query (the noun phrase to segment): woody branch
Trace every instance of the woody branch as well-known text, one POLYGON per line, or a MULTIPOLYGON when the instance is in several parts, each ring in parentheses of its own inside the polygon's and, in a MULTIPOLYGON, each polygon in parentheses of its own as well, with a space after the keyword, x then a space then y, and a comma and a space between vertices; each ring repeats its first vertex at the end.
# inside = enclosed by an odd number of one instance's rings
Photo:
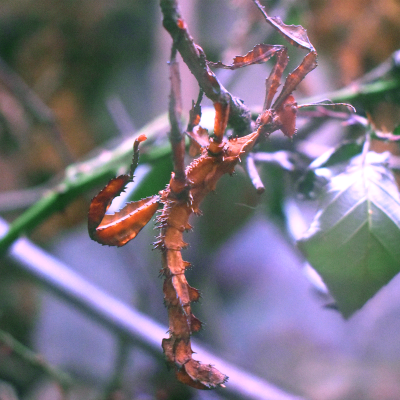
POLYGON ((245 106, 241 100, 229 93, 225 87, 220 83, 218 79, 208 66, 205 55, 201 47, 196 44, 189 32, 188 28, 181 15, 176 0, 160 0, 160 4, 163 15, 163 25, 170 35, 183 60, 196 79, 201 89, 207 97, 215 103, 225 104, 229 103, 230 114, 229 115, 229 124, 240 137, 251 132, 251 115, 249 109, 245 106))

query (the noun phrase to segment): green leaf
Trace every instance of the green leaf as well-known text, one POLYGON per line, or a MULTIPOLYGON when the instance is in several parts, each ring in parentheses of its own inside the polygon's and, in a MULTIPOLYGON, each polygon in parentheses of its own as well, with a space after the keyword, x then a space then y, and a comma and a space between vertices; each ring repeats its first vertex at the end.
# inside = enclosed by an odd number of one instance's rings
POLYGON ((309 229, 298 244, 310 263, 322 277, 336 301, 340 311, 346 318, 364 305, 378 290, 392 279, 400 271, 400 197, 393 175, 386 165, 388 154, 369 153, 355 157, 347 170, 333 178, 326 187, 321 199, 321 207, 309 229))
POLYGON ((313 161, 308 167, 303 175, 298 180, 296 184, 296 191, 302 196, 307 199, 315 199, 320 193, 323 186, 328 182, 332 172, 331 170, 327 170, 325 168, 337 166, 342 163, 347 162, 356 155, 361 153, 364 144, 362 140, 356 141, 346 141, 341 143, 337 146, 329 149, 313 161))
POLYGON ((363 148, 364 142, 362 139, 357 141, 345 141, 341 143, 337 146, 331 148, 313 161, 310 165, 309 168, 314 170, 318 168, 323 168, 330 167, 349 160, 358 154, 360 154, 363 148))
POLYGON ((394 128, 393 135, 400 135, 400 125, 398 125, 394 128))
MULTIPOLYGON (((251 215, 253 215, 255 208, 260 200, 260 196, 252 185, 250 181, 244 173, 238 169, 238 172, 231 176, 227 174, 220 179, 214 193, 210 193, 204 200, 201 205, 203 216, 198 223, 199 232, 202 238, 203 245, 210 251, 216 248, 223 243, 246 222, 251 215)), ((196 223, 197 218, 193 218, 193 224, 196 223)))

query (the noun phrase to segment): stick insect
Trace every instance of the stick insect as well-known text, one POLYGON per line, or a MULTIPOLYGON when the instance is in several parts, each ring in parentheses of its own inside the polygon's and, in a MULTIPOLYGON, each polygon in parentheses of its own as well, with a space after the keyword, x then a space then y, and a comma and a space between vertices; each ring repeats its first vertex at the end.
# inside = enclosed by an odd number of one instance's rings
MULTIPOLYGON (((171 86, 170 107, 169 111, 171 124, 170 140, 172 147, 174 170, 166 188, 155 195, 126 205, 122 210, 111 215, 105 214, 113 199, 120 194, 128 182, 132 181, 139 155, 139 144, 147 138, 141 135, 135 140, 130 174, 119 176, 111 180, 103 190, 92 200, 89 211, 88 226, 90 238, 104 245, 122 246, 134 238, 150 220, 156 212, 160 212, 156 219, 160 233, 154 245, 161 251, 162 263, 161 273, 164 278, 163 289, 169 320, 169 337, 162 340, 162 347, 168 364, 174 368, 178 380, 198 389, 211 389, 224 386, 228 378, 213 366, 201 363, 192 358, 191 335, 201 329, 202 324, 192 313, 191 304, 200 298, 200 292, 188 284, 184 272, 191 264, 182 258, 182 251, 187 245, 183 239, 183 233, 191 229, 189 219, 192 214, 200 214, 200 204, 208 193, 215 190, 218 180, 225 174, 233 174, 236 165, 252 152, 259 141, 263 140, 278 129, 290 138, 296 133, 296 115, 298 106, 292 93, 309 72, 317 67, 317 53, 309 40, 305 29, 300 26, 286 25, 277 17, 270 17, 257 0, 253 0, 269 25, 279 32, 290 44, 309 51, 302 62, 286 79, 281 92, 277 95, 283 73, 288 63, 287 47, 279 45, 259 44, 245 55, 235 57, 232 64, 208 63, 207 69, 210 79, 214 76, 209 67, 234 69, 267 61, 275 55, 276 61, 266 81, 266 94, 263 108, 251 131, 247 136, 226 138, 224 135, 227 127, 230 109, 230 102, 224 98, 214 102, 215 116, 213 136, 203 135, 204 131, 199 125, 201 113, 201 95, 191 109, 188 129, 183 134, 179 124, 180 112, 180 90, 178 65, 175 59, 176 50, 173 45, 170 66, 171 86), (193 145, 200 149, 201 154, 186 167, 184 163, 185 147, 185 134, 189 136, 193 145)), ((179 29, 185 29, 185 23, 179 20, 179 29)))

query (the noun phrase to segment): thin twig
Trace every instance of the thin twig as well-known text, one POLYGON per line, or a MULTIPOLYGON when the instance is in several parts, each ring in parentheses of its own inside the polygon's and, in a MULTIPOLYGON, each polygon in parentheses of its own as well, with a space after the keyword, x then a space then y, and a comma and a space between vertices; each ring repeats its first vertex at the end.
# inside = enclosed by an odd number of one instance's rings
MULTIPOLYGON (((37 202, 14 221, 10 227, 6 235, 0 239, 0 257, 4 254, 13 242, 21 235, 28 232, 36 227, 54 213, 60 211, 78 196, 114 177, 120 172, 121 166, 126 166, 130 165, 130 159, 132 152, 132 138, 129 138, 111 151, 102 153, 89 160, 71 165, 66 169, 64 178, 50 190, 37 202)), ((149 142, 160 131, 168 129, 168 116, 164 114, 151 122, 137 132, 137 137, 143 134, 147 136, 149 142)), ((170 148, 163 147, 156 150, 153 157, 150 152, 146 154, 142 153, 142 161, 151 161, 170 152, 170 148)))
POLYGON ((113 374, 101 398, 103 400, 109 400, 113 398, 113 394, 117 391, 121 389, 123 377, 123 373, 127 363, 130 352, 129 351, 131 343, 130 343, 129 339, 124 336, 119 336, 118 341, 118 348, 113 374))
POLYGON ((133 121, 120 97, 116 95, 114 95, 107 98, 106 103, 107 108, 115 124, 118 129, 119 133, 122 137, 126 138, 132 135, 136 130, 133 121))
POLYGON ((229 120, 230 124, 237 134, 243 135, 251 132, 251 121, 249 109, 245 106, 241 100, 231 95, 223 86, 208 66, 206 58, 204 53, 200 46, 196 45, 180 13, 176 0, 161 0, 160 4, 163 15, 163 25, 172 37, 174 45, 181 55, 183 60, 186 64, 196 79, 200 87, 208 98, 214 102, 225 103, 229 100, 230 106, 230 115, 229 120))
POLYGON ((265 187, 260 177, 255 164, 254 157, 252 153, 251 153, 246 157, 245 162, 245 169, 250 179, 258 194, 262 194, 265 190, 265 187))
MULTIPOLYGON (((9 255, 21 269, 54 293, 112 330, 161 359, 163 356, 160 343, 168 327, 163 326, 119 300, 109 295, 96 286, 87 281, 53 256, 47 253, 25 238, 21 238, 11 247, 9 255)), ((199 358, 203 358, 223 369, 231 379, 224 390, 218 391, 222 395, 230 396, 235 395, 248 400, 301 400, 301 398, 287 393, 273 385, 208 352, 200 345, 195 343, 193 347, 199 358)), ((0 218, 0 235, 4 235, 8 228, 8 224, 0 218)))
POLYGON ((67 165, 73 161, 72 155, 65 144, 54 113, 24 81, 17 73, 10 68, 2 58, 0 58, 0 79, 7 87, 15 97, 35 119, 38 122, 48 126, 53 134, 50 138, 53 142, 64 162, 67 165))
POLYGON ((183 134, 182 123, 182 110, 181 87, 181 82, 180 78, 179 65, 176 59, 176 53, 175 46, 172 46, 171 57, 169 64, 171 87, 169 102, 169 111, 170 131, 169 135, 173 156, 175 179, 181 182, 185 186, 185 166, 184 162, 185 150, 185 135, 183 134))
POLYGON ((5 191, 0 193, 0 214, 25 209, 31 206, 41 198, 50 188, 46 185, 39 185, 31 188, 16 190, 5 191))
POLYGON ((400 88, 400 79, 384 79, 386 80, 381 80, 371 83, 361 83, 351 84, 341 89, 309 98, 300 100, 298 104, 307 103, 316 103, 324 99, 329 99, 333 102, 346 102, 353 103, 357 101, 361 101, 365 102, 371 98, 387 95, 389 93, 396 93, 400 88))
POLYGON ((37 354, 18 341, 6 332, 0 329, 0 346, 5 346, 12 351, 11 352, 19 357, 34 368, 39 370, 47 375, 61 385, 62 389, 66 391, 70 388, 73 383, 72 378, 66 373, 55 367, 51 365, 41 356, 37 354))
MULTIPOLYGON (((20 235, 29 231, 37 226, 55 212, 66 205, 79 195, 115 176, 115 171, 123 165, 129 166, 133 139, 130 138, 114 149, 105 158, 103 154, 94 157, 87 161, 74 164, 67 168, 65 178, 44 197, 13 222, 7 235, 0 240, 0 257, 7 249, 20 235), (62 204, 56 206, 60 198, 62 198, 62 204), (52 196, 51 200, 47 196, 52 196)), ((352 102, 362 99, 367 99, 372 96, 383 95, 400 89, 400 79, 392 79, 366 84, 351 86, 329 93, 310 98, 301 99, 303 103, 312 103, 328 98, 335 102, 352 102)), ((155 119, 138 131, 136 135, 145 134, 149 139, 162 130, 168 130, 168 116, 164 114, 155 119)), ((170 153, 170 146, 155 151, 156 155, 152 159, 170 153)), ((255 110, 251 113, 256 117, 262 109, 255 110)), ((142 161, 146 161, 146 156, 142 155, 142 161)))

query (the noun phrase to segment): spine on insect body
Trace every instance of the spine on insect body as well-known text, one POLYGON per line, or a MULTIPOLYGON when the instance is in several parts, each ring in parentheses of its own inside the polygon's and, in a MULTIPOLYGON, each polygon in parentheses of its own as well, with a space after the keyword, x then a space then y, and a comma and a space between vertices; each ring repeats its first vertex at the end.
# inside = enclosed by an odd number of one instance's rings
POLYGON ((169 324, 169 338, 163 340, 162 345, 168 364, 175 369, 177 378, 182 382, 199 389, 212 389, 222 385, 228 378, 211 365, 202 364, 191 357, 193 353, 190 340, 192 333, 198 332, 203 324, 192 314, 191 303, 199 300, 200 296, 199 291, 188 284, 185 275, 185 271, 191 264, 183 260, 181 251, 187 245, 183 240, 183 232, 191 228, 188 222, 189 217, 193 210, 186 200, 174 199, 170 190, 165 190, 161 200, 164 206, 158 220, 161 229, 159 241, 154 244, 162 251, 162 274, 164 278, 163 288, 165 304, 168 310, 169 324))
POLYGON ((254 132, 246 137, 229 140, 222 149, 220 154, 210 156, 206 149, 201 156, 192 162, 185 170, 187 187, 179 193, 173 191, 175 184, 173 175, 170 183, 164 191, 160 193, 160 201, 164 206, 158 219, 160 235, 155 245, 162 253, 162 274, 164 278, 164 297, 169 319, 169 338, 163 340, 162 346, 168 363, 174 368, 178 379, 182 382, 199 389, 211 389, 223 386, 228 378, 211 365, 202 364, 191 357, 193 353, 190 341, 191 335, 201 329, 201 322, 192 314, 191 303, 197 301, 200 296, 199 292, 188 284, 185 275, 185 271, 191 264, 182 259, 182 251, 187 245, 183 240, 183 232, 190 229, 189 218, 192 213, 200 214, 199 206, 204 197, 211 191, 215 190, 218 180, 225 174, 232 174, 236 165, 240 160, 240 156, 245 155, 254 145, 258 137, 258 132, 254 132))

